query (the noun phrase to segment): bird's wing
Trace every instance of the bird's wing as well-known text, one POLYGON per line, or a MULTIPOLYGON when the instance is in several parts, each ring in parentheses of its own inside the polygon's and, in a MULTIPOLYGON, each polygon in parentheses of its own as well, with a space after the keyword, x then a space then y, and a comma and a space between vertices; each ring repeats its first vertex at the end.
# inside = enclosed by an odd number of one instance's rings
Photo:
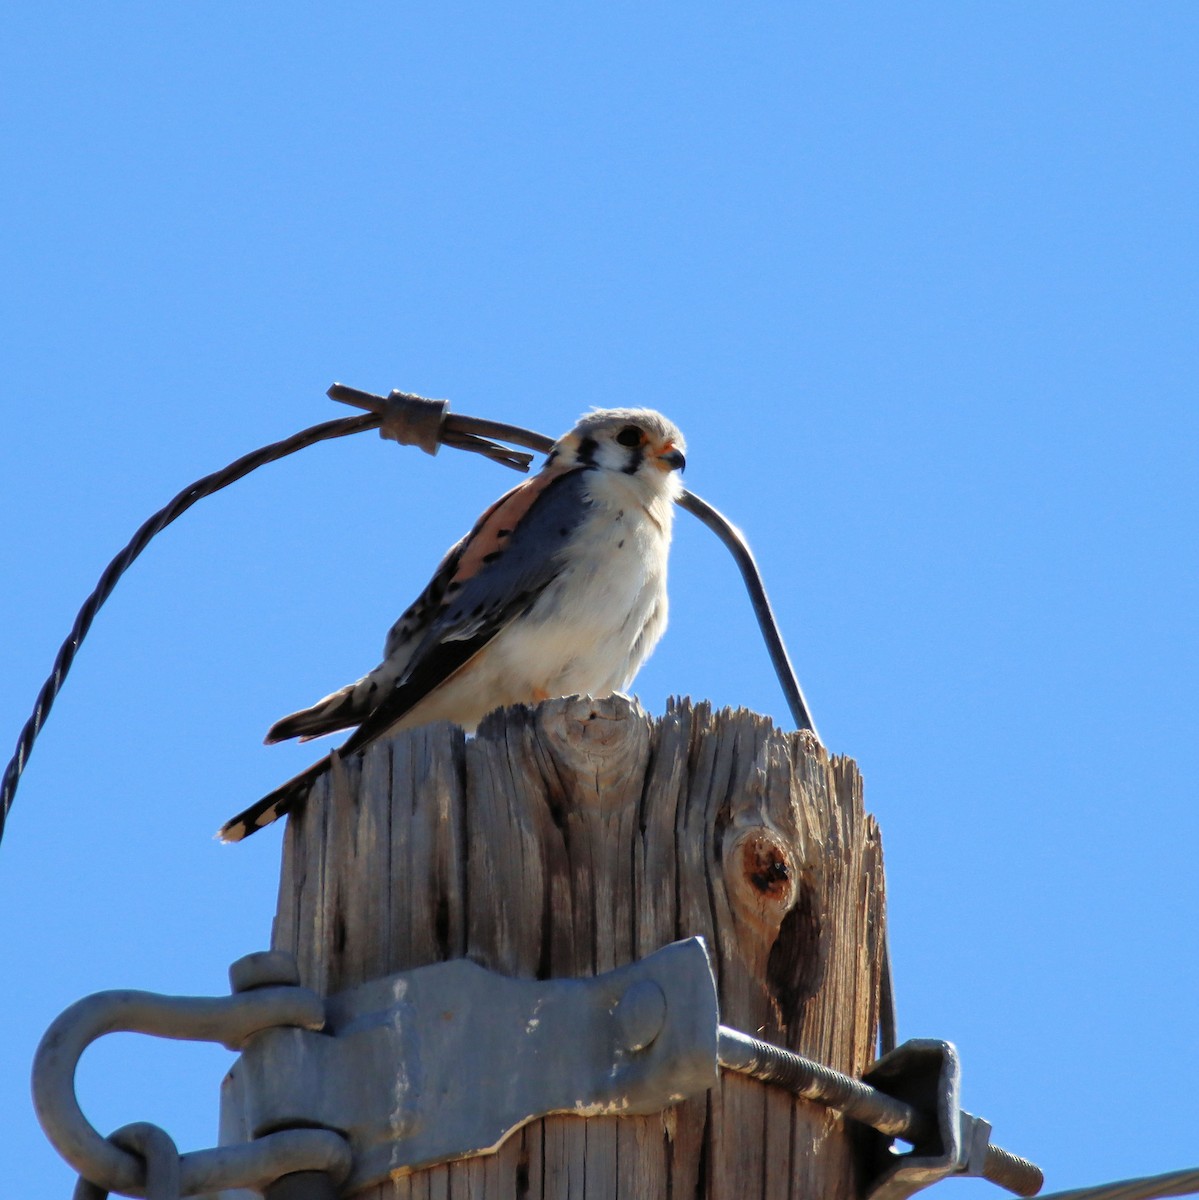
MULTIPOLYGON (((470 580, 498 561, 511 546, 511 539, 534 505, 539 505, 547 494, 555 494, 555 487, 566 475, 579 475, 579 468, 557 468, 549 467, 511 489, 484 511, 469 532, 447 552, 425 589, 393 625, 387 636, 384 654, 386 659, 402 654, 411 659, 416 647, 408 647, 414 640, 422 644, 436 623, 443 620, 449 601, 470 580)), ((559 505, 568 498, 559 496, 559 505)), ((527 544, 528 539, 521 535, 520 540, 527 544)), ((455 604, 452 609, 457 612, 461 606, 455 604)))
POLYGON ((562 549, 586 514, 586 472, 578 468, 545 471, 510 492, 491 507, 447 559, 438 583, 436 604, 394 685, 342 748, 342 753, 354 751, 392 725, 482 650, 506 625, 526 611, 562 569, 562 549))
MULTIPOLYGON (((482 646, 455 645, 432 662, 426 661, 428 650, 443 640, 466 643, 486 633, 485 613, 493 615, 502 602, 506 584, 531 572, 531 540, 518 529, 533 508, 548 504, 554 517, 562 517, 564 527, 574 528, 567 509, 581 506, 571 487, 560 493, 557 482, 572 471, 566 468, 550 468, 521 483, 494 502, 479 518, 470 532, 448 551, 425 588, 388 631, 381 663, 364 677, 275 722, 266 735, 267 745, 297 737, 304 741, 362 724, 387 700, 390 712, 397 708, 396 689, 404 685, 413 705, 482 646), (509 551, 518 551, 519 565, 509 557, 509 551), (469 594, 469 607, 460 602, 469 594)), ((517 596, 523 585, 516 583, 510 598, 517 596)))
MULTIPOLYGON (((386 730, 478 653, 510 622, 526 610, 561 571, 561 550, 586 514, 585 472, 578 468, 545 470, 500 498, 449 553, 418 603, 427 602, 426 617, 410 636, 417 639, 393 688, 369 713, 337 753, 341 756, 355 751, 386 730)), ((291 810, 304 799, 313 782, 329 767, 328 755, 224 824, 218 835, 225 841, 240 840, 291 810)), ((403 617, 389 637, 394 639, 403 617)))

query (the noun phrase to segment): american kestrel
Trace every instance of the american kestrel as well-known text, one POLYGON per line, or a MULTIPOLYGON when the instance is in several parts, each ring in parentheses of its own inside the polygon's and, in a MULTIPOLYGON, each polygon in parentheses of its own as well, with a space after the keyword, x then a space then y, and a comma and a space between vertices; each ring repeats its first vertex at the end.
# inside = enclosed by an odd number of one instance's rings
MULTIPOLYGON (((267 744, 298 737, 303 740, 358 726, 337 753, 345 757, 381 735, 439 720, 453 721, 471 733, 485 714, 498 707, 572 694, 602 696, 626 688, 663 633, 667 618, 666 574, 674 503, 683 490, 678 474, 685 464, 683 436, 674 424, 652 409, 595 410, 555 443, 539 473, 508 492, 483 513, 469 533, 448 552, 425 589, 388 632, 382 662, 368 674, 307 708, 279 719, 266 735, 267 744)), ((218 835, 225 841, 238 841, 289 811, 330 763, 326 757, 226 823, 218 835)))

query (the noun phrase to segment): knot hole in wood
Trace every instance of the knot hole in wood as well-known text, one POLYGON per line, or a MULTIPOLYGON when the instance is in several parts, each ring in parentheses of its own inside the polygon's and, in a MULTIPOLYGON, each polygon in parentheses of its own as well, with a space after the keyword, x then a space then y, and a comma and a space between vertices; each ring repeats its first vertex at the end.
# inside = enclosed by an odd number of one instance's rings
POLYGON ((651 736, 651 722, 636 700, 616 693, 606 697, 573 696, 545 701, 532 711, 539 742, 548 755, 561 788, 561 795, 553 798, 567 802, 572 808, 585 807, 604 813, 636 804, 640 798, 651 736))

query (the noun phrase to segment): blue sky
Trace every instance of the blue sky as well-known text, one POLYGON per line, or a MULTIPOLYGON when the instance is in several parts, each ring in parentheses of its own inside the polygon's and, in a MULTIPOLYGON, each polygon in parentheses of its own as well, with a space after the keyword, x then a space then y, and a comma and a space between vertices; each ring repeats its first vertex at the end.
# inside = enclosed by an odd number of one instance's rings
MULTIPOLYGON (((1196 1164, 1188 1084, 1198 1071, 1195 750, 1199 129, 1199 10, 1191 3, 409 5, 89 5, 48 1, 0 17, 4 425, 0 478, 1 727, 13 741, 81 600, 138 524, 184 485, 252 448, 343 412, 322 397, 330 381, 448 396, 456 409, 560 433, 588 406, 646 402, 672 415, 689 437, 687 483, 748 531, 826 743, 858 760, 885 836, 901 1035, 952 1038, 963 1053, 965 1106, 994 1122, 997 1141, 1040 1162, 1053 1189, 1196 1164)), ((218 823, 308 760, 310 750, 259 745, 269 722, 373 666, 385 631, 447 546, 513 477, 481 460, 444 452, 436 461, 367 436, 305 452, 200 505, 155 542, 101 615, 32 760, 0 852, 5 1037, 0 1041, 1 1172, 14 1196, 65 1196, 69 1174, 37 1130, 24 1081, 40 1032, 73 999, 104 987, 219 993, 229 961, 267 944, 277 884, 278 833, 229 849, 210 840, 218 823)), ((635 688, 653 712, 674 692, 787 716, 730 560, 698 524, 681 516, 672 566, 672 628, 635 688)), ((225 1051, 114 1038, 88 1053, 79 1088, 99 1128, 152 1118, 192 1148, 211 1143, 225 1051)))

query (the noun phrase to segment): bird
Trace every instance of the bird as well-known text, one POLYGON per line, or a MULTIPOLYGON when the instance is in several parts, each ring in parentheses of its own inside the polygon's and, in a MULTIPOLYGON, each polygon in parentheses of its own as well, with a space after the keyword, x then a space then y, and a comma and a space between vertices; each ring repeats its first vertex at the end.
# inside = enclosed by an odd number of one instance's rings
POLYGON ((225 823, 217 834, 223 842, 240 841, 298 806, 334 757, 353 755, 381 736, 444 719, 472 734, 483 716, 496 708, 574 694, 601 696, 625 690, 664 632, 668 613, 666 582, 674 503, 683 492, 680 476, 686 464, 684 436, 668 418, 649 408, 594 409, 554 443, 539 472, 498 498, 446 554, 426 587, 389 630, 381 663, 362 678, 275 722, 265 737, 267 745, 294 738, 305 741, 346 729, 355 729, 342 746, 225 823))

